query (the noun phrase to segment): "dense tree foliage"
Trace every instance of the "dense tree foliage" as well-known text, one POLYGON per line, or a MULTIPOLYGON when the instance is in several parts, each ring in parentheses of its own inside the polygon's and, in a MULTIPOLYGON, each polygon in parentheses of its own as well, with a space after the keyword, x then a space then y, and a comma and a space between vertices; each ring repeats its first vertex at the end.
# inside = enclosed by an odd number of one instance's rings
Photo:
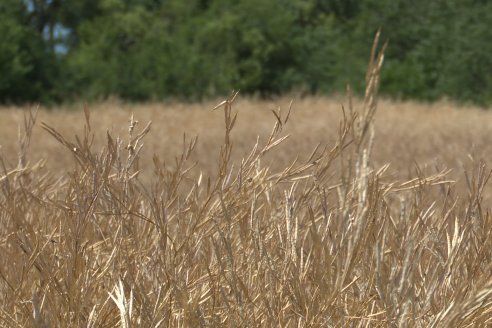
POLYGON ((113 95, 129 100, 144 100, 174 97, 193 99, 222 95, 233 89, 264 96, 294 91, 306 93, 330 93, 343 90, 348 82, 358 91, 362 90, 365 67, 372 38, 378 28, 382 28, 383 38, 389 41, 386 65, 383 75, 382 93, 393 97, 433 100, 443 97, 486 104, 492 101, 492 31, 488 26, 492 19, 492 2, 480 0, 271 0, 22 0, 1 0, 0 5, 0 102, 42 101, 46 103, 82 99, 101 99, 113 95))

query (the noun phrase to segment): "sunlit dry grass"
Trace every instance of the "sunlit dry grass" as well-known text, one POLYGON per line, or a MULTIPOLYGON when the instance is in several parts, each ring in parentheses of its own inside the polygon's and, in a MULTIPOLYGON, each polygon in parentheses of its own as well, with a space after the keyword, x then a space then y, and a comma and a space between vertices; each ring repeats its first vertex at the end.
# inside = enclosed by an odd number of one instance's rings
POLYGON ((129 105, 110 102, 93 106, 84 111, 39 110, 38 115, 17 109, 1 110, 2 171, 0 181, 0 325, 7 327, 462 327, 484 327, 492 324, 492 222, 487 204, 490 154, 488 112, 443 103, 430 105, 381 101, 376 114, 378 81, 383 56, 376 55, 370 60, 366 97, 351 104, 349 99, 310 98, 297 100, 291 107, 288 97, 272 101, 242 100, 232 96, 212 111, 217 102, 190 105, 172 104, 129 105), (16 128, 23 127, 18 143, 16 128))
MULTIPOLYGON (((390 162, 389 172, 400 177, 406 177, 409 172, 415 172, 415 164, 433 170, 436 166, 450 168, 454 179, 463 179, 463 167, 468 168, 471 163, 470 155, 476 161, 492 162, 492 144, 489 140, 492 133, 492 112, 478 108, 460 107, 453 103, 443 102, 429 104, 380 100, 375 126, 375 143, 372 158, 377 167, 390 162)), ((152 121, 152 129, 146 138, 141 160, 144 175, 150 175, 152 170, 152 155, 157 154, 164 160, 172 162, 182 152, 182 140, 185 133, 188 139, 198 135, 198 141, 191 159, 198 162, 201 170, 213 173, 217 163, 218 146, 223 138, 222 117, 211 110, 219 101, 196 104, 165 103, 153 104, 128 104, 113 101, 89 106, 94 118, 91 123, 95 136, 95 149, 101 148, 105 142, 106 131, 117 136, 125 137, 132 112, 140 127, 152 121)), ((268 157, 269 163, 278 170, 299 155, 300 160, 305 159, 316 144, 330 145, 336 140, 338 125, 342 117, 342 106, 348 105, 343 96, 338 99, 322 97, 295 99, 287 97, 268 101, 244 99, 240 96, 234 107, 238 112, 238 120, 232 135, 234 147, 232 160, 237 162, 248 153, 259 135, 264 141, 275 121, 271 111, 280 108, 286 111, 293 100, 291 120, 284 128, 285 134, 291 135, 280 150, 268 157)), ((48 134, 38 124, 34 128, 29 155, 31 162, 47 158, 46 166, 51 170, 62 172, 73 165, 73 158, 48 134)), ((17 163, 17 136, 26 108, 5 108, 0 110, 0 143, 3 155, 12 165, 17 163)), ((74 105, 67 111, 62 108, 50 110, 40 109, 38 113, 38 121, 48 123, 69 138, 83 131, 83 105, 74 105)), ((360 108, 363 102, 355 99, 354 106, 360 108)))

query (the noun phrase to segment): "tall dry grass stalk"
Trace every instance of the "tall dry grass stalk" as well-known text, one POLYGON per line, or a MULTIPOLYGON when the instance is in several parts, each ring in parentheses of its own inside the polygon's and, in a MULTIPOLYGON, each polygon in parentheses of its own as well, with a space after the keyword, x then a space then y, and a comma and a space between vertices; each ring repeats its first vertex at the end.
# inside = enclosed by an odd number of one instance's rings
POLYGON ((492 222, 488 209, 482 208, 481 201, 490 173, 482 163, 469 175, 469 195, 454 197, 452 182, 447 180, 445 171, 432 176, 418 175, 406 181, 393 181, 384 175, 388 166, 374 168, 371 161, 379 76, 383 61, 384 47, 378 52, 376 37, 369 62, 364 105, 359 111, 349 102, 339 126, 337 140, 331 149, 315 148, 306 162, 295 161, 283 170, 273 172, 261 163, 266 154, 277 151, 288 136, 282 133, 291 112, 273 111, 275 123, 269 138, 257 141, 249 154, 238 164, 230 159, 235 140, 231 135, 237 117, 233 107, 237 92, 215 108, 224 112, 225 132, 223 145, 218 150, 217 173, 211 177, 193 173, 200 169, 188 160, 198 140, 184 137, 182 154, 171 165, 154 156, 154 175, 150 186, 140 182, 139 156, 150 124, 140 130, 137 121, 131 117, 128 138, 115 138, 108 133, 105 147, 99 151, 94 150, 89 110, 85 110, 85 133, 71 141, 43 122, 44 129, 60 142, 74 159, 74 166, 63 175, 45 173, 42 162, 31 166, 27 160, 29 141, 36 114, 26 116, 24 133, 20 139, 19 167, 11 169, 2 161, 0 205, 0 325, 6 327, 394 327, 484 327, 492 324, 492 222))

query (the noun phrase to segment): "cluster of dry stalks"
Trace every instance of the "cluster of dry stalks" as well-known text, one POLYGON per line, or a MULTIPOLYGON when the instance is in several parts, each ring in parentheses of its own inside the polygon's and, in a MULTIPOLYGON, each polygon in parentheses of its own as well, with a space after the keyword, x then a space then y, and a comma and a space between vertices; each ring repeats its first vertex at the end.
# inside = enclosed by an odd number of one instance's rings
POLYGON ((18 168, 11 170, 4 165, 0 183, 0 325, 6 327, 369 327, 377 326, 442 327, 480 327, 492 324, 492 221, 488 211, 481 207, 482 192, 489 175, 482 164, 473 172, 468 197, 456 198, 445 173, 398 182, 385 177, 386 167, 372 168, 371 163, 374 118, 383 52, 377 52, 375 42, 368 70, 364 107, 357 112, 350 103, 339 128, 337 141, 331 149, 315 149, 307 163, 295 163, 281 171, 273 172, 262 164, 262 157, 280 146, 285 137, 281 132, 290 115, 275 111, 276 123, 268 140, 256 143, 247 157, 234 166, 231 160, 232 141, 231 134, 236 118, 232 108, 235 94, 218 106, 225 114, 225 138, 219 152, 216 177, 212 178, 192 174, 193 164, 188 160, 197 140, 183 140, 183 153, 171 167, 154 157, 155 171, 151 187, 139 182, 139 157, 143 139, 150 129, 150 124, 138 133, 136 120, 131 120, 128 140, 115 139, 108 133, 106 146, 99 152, 93 151, 90 112, 86 111, 86 133, 72 142, 47 125, 42 126, 71 153, 77 164, 62 179, 43 172, 42 165, 27 165, 26 154, 35 117, 27 116, 20 151, 18 168))

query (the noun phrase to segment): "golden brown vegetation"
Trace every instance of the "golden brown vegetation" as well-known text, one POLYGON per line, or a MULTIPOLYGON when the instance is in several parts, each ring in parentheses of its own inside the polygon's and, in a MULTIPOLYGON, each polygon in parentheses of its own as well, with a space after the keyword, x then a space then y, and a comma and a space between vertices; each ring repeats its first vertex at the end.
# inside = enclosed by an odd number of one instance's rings
MULTIPOLYGON (((145 124, 137 124, 132 116, 126 138, 117 138, 119 122, 129 112, 101 109, 85 112, 85 128, 77 131, 70 122, 81 113, 39 113, 44 131, 34 129, 35 115, 27 114, 20 140, 16 166, 9 143, 3 145, 0 204, 0 325, 7 327, 318 327, 373 327, 377 326, 444 327, 480 327, 492 324, 492 221, 484 200, 489 172, 477 158, 488 155, 486 112, 436 109, 432 106, 408 109, 385 102, 381 120, 374 121, 382 54, 373 54, 369 65, 365 100, 344 105, 307 99, 296 105, 302 109, 291 113, 288 104, 270 114, 273 120, 266 121, 264 111, 251 109, 233 95, 213 111, 183 108, 134 112, 142 122, 153 116, 153 138, 145 124), (450 181, 461 174, 446 171, 445 166, 468 168, 461 185, 450 181), (216 128, 220 110, 225 118, 225 129, 216 128), (29 157, 46 158, 46 162, 28 162, 29 157), (275 127, 267 134, 266 125, 273 121, 275 127), (54 148, 64 148, 65 156, 58 155, 54 148), (236 127, 236 107, 242 110, 236 127), (104 124, 111 130, 100 136, 104 124), (81 137, 68 138, 76 131, 81 137)), ((5 110, 2 115, 17 115, 15 110, 5 110)))

